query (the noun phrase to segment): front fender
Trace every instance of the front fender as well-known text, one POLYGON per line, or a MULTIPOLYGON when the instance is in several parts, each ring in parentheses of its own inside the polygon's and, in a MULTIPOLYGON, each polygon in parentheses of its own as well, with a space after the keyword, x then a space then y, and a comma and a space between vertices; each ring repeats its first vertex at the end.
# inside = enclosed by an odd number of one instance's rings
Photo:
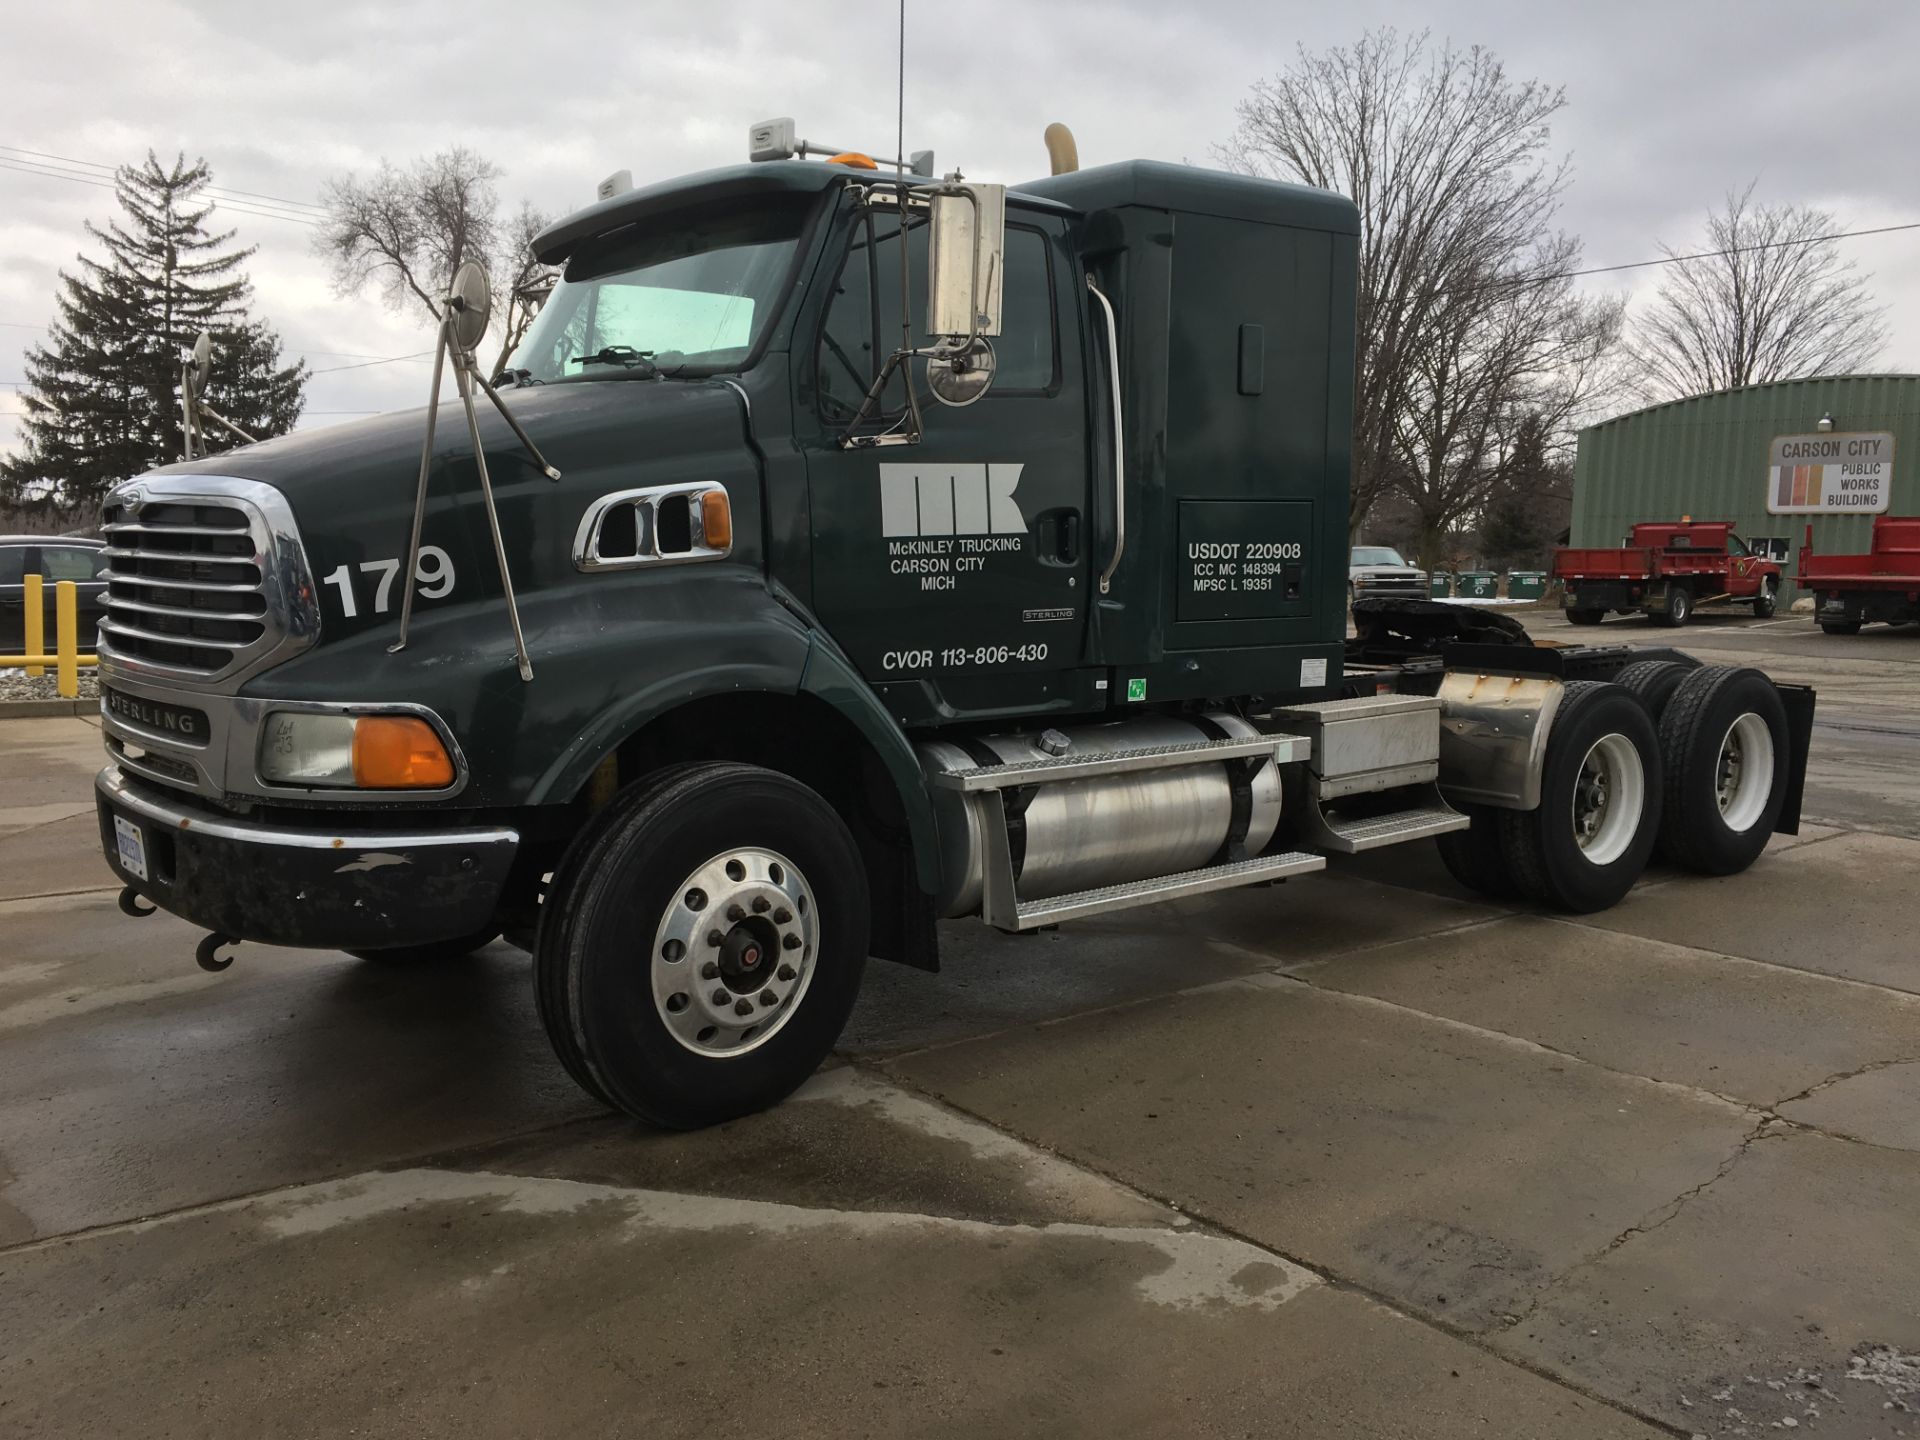
POLYGON ((907 820, 914 847, 916 877, 926 894, 938 894, 942 872, 937 829, 922 767, 910 741, 867 684, 861 679, 846 656, 821 631, 810 631, 808 656, 800 687, 833 708, 859 731, 878 755, 894 785, 907 820))
POLYGON ((670 712, 695 701, 745 692, 807 693, 835 710, 872 747, 893 783, 913 841, 916 876, 924 891, 936 893, 941 873, 937 831, 920 764, 907 737, 832 640, 761 589, 733 591, 724 610, 702 615, 699 625, 662 638, 667 647, 655 656, 626 647, 618 660, 625 674, 645 678, 587 721, 532 785, 527 804, 563 803, 579 792, 598 765, 628 738, 670 712))

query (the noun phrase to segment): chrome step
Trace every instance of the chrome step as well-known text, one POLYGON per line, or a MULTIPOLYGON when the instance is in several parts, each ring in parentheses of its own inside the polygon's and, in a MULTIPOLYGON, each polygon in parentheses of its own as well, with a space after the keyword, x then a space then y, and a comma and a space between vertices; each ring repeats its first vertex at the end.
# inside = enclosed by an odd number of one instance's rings
POLYGON ((1012 916, 986 917, 1003 929, 1022 931, 1096 915, 1224 889, 1245 886, 1325 869, 1325 856, 1300 852, 1288 852, 1014 904, 1012 916))
POLYGON ((1307 758, 1311 744, 1306 737, 1284 734, 1266 735, 1145 747, 1115 752, 1099 752, 936 772, 929 779, 938 787, 970 793, 1060 781, 1088 779, 1111 774, 1168 768, 1263 756, 1280 765, 1307 758))
POLYGON ((1342 817, 1336 813, 1316 812, 1308 819, 1308 839, 1319 847, 1336 853, 1351 854, 1425 838, 1468 828, 1470 818, 1455 811, 1436 795, 1422 795, 1422 803, 1404 810, 1369 816, 1342 817))

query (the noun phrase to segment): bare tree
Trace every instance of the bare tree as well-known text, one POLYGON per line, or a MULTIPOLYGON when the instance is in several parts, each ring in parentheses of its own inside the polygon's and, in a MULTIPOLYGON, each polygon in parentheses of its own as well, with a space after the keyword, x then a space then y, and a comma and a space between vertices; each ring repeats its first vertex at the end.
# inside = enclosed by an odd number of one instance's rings
POLYGON ((533 258, 529 244, 548 219, 524 201, 517 211, 503 215, 497 188, 501 173, 495 164, 461 147, 398 168, 386 161, 366 180, 350 173, 331 180, 322 191, 329 218, 316 239, 316 249, 331 262, 337 290, 344 296, 378 283, 389 306, 397 308, 418 302, 437 320, 451 275, 465 260, 476 259, 486 265, 495 290, 495 326, 503 340, 492 371, 499 371, 531 322, 552 270, 533 258))
POLYGON ((1861 370, 1875 360, 1886 342, 1885 307, 1874 302, 1854 262, 1843 259, 1830 237, 1839 227, 1830 213, 1805 207, 1753 205, 1754 181, 1741 193, 1728 192, 1722 210, 1708 215, 1706 252, 1688 258, 1664 243, 1661 251, 1678 262, 1668 267, 1655 299, 1633 324, 1629 346, 1637 388, 1651 401, 1777 380, 1861 370))
POLYGON ((1391 28, 1370 31, 1355 44, 1313 55, 1301 48, 1293 65, 1240 103, 1235 138, 1215 154, 1235 168, 1340 191, 1355 199, 1361 217, 1353 483, 1349 524, 1356 530, 1381 494, 1395 484, 1427 497, 1423 515, 1454 515, 1485 493, 1487 458, 1521 393, 1549 387, 1556 359, 1586 359, 1598 320, 1561 285, 1515 285, 1514 279, 1559 273, 1578 258, 1579 246, 1550 228, 1569 169, 1549 152, 1551 118, 1564 106, 1564 92, 1535 81, 1510 81, 1497 58, 1483 49, 1434 48, 1426 33, 1404 38, 1391 28))
POLYGON ((1539 446, 1551 452, 1569 446, 1575 421, 1606 389, 1612 374, 1605 362, 1618 337, 1623 305, 1618 299, 1582 299, 1565 272, 1577 266, 1578 243, 1557 235, 1541 243, 1529 259, 1535 274, 1459 280, 1449 289, 1411 352, 1408 384, 1394 433, 1398 465, 1391 482, 1418 516, 1417 547, 1423 564, 1432 568, 1450 531, 1476 520, 1539 446))

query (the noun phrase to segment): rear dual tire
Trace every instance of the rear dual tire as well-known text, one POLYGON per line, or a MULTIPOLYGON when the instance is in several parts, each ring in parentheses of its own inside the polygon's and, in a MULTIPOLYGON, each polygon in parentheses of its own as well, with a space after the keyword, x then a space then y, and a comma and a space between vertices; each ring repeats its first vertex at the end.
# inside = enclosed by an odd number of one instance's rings
POLYGON ((1665 782, 1659 850, 1673 864, 1701 873, 1724 876, 1746 870, 1765 849, 1780 815, 1789 779, 1789 740, 1785 707, 1774 685, 1759 670, 1706 666, 1685 676, 1673 690, 1658 725, 1665 782))
POLYGON ((1655 616, 1657 623, 1670 627, 1684 626, 1692 616, 1693 603, 1690 591, 1675 587, 1668 590, 1666 609, 1655 616))
POLYGON ((1495 812, 1503 864, 1520 893, 1548 907, 1575 913, 1592 913, 1617 903, 1641 876, 1657 841, 1663 791, 1659 740, 1647 708, 1636 696, 1616 685, 1575 681, 1566 685, 1549 737, 1542 773, 1540 803, 1534 810, 1495 812))

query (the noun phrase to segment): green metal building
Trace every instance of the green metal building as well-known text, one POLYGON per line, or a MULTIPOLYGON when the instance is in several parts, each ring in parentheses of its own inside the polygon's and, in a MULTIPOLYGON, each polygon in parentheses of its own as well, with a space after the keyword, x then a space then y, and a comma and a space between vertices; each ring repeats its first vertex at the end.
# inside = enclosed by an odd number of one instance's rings
POLYGON ((1577 546, 1619 546, 1635 522, 1680 519, 1729 520, 1747 541, 1768 540, 1775 558, 1784 558, 1789 579, 1782 599, 1796 595, 1790 579, 1808 523, 1812 523, 1815 548, 1822 553, 1863 552, 1868 548, 1873 515, 1869 513, 1770 514, 1769 501, 1776 493, 1771 451, 1776 437, 1819 434, 1825 419, 1833 436, 1889 431, 1894 438, 1889 514, 1920 515, 1920 375, 1859 375, 1783 381, 1709 393, 1624 414, 1582 430, 1578 436, 1571 543, 1577 546))

